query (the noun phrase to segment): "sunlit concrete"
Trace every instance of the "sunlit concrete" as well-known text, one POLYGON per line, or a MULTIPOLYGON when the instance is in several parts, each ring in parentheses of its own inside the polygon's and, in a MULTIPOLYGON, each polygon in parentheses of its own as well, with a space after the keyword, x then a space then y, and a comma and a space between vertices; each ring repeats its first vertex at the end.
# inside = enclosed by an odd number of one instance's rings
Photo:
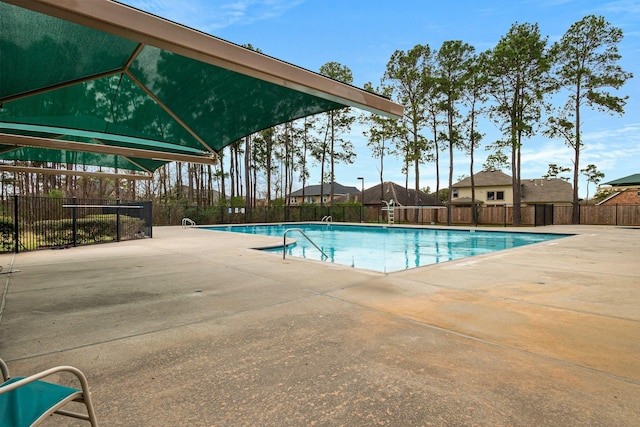
MULTIPOLYGON (((250 248, 278 243, 280 239, 173 227, 155 227, 153 239, 66 249, 0 255, 0 265, 14 273, 0 275, 0 286, 5 295, 0 327, 0 354, 15 374, 26 374, 58 364, 74 365, 87 373, 100 422, 106 426, 262 426, 343 425, 347 426, 478 425, 573 425, 634 426, 640 415, 640 229, 587 226, 557 226, 517 230, 576 233, 568 238, 386 275, 322 262, 286 258, 250 248)), ((59 417, 49 425, 77 425, 59 417)))

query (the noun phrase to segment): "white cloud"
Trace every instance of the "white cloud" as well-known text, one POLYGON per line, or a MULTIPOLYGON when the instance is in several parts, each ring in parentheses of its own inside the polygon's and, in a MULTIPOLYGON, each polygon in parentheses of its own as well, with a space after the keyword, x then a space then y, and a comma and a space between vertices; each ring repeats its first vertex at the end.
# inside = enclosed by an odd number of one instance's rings
POLYGON ((636 143, 640 143, 640 123, 627 123, 617 128, 611 128, 595 131, 588 132, 583 134, 583 141, 585 145, 596 144, 603 144, 605 140, 607 142, 636 143))
POLYGON ((191 27, 210 34, 232 25, 244 25, 282 15, 292 8, 304 2, 305 0, 230 0, 223 1, 193 0, 187 2, 171 0, 121 0, 121 2, 145 11, 179 23, 187 23, 191 27))
POLYGON ((602 11, 610 13, 616 13, 633 14, 640 13, 640 4, 635 0, 616 0, 618 1, 613 1, 602 4, 600 8, 602 11))

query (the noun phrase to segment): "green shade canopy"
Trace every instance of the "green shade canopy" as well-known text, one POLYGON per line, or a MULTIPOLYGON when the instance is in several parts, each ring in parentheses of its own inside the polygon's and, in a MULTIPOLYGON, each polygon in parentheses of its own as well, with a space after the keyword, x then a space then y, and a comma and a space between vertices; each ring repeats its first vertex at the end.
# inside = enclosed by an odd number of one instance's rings
POLYGON ((0 160, 28 160, 102 166, 150 172, 171 160, 211 163, 215 153, 242 137, 287 121, 348 106, 353 106, 392 117, 402 116, 402 108, 386 99, 121 4, 107 0, 64 2, 53 0, 9 0, 0 2, 0 160))

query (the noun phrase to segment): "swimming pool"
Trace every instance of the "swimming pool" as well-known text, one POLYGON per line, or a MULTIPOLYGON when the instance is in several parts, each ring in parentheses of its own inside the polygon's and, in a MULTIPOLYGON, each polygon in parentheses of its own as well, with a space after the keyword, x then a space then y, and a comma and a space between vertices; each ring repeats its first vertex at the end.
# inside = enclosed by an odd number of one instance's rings
MULTIPOLYGON (((291 229, 300 229, 326 254, 326 258, 297 231, 288 231, 287 240, 295 239, 296 243, 286 247, 286 255, 310 259, 327 261, 357 268, 387 273, 433 264, 560 238, 568 236, 563 234, 506 232, 420 228, 331 224, 309 224, 289 223, 286 224, 202 227, 211 230, 274 236, 282 238, 285 231, 291 229)), ((282 246, 263 250, 282 254, 282 246)))

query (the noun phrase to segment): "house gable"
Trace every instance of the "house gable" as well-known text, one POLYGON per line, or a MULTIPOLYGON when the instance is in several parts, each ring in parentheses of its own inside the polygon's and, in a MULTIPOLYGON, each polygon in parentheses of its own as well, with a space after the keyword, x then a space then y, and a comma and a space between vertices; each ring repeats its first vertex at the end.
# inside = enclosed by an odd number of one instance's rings
MULTIPOLYGON (((485 170, 474 174, 474 184, 476 188, 490 186, 490 187, 497 186, 512 186, 512 177, 500 171, 493 171, 485 170)), ((452 185, 452 188, 458 188, 471 187, 471 178, 468 177, 452 185)))

